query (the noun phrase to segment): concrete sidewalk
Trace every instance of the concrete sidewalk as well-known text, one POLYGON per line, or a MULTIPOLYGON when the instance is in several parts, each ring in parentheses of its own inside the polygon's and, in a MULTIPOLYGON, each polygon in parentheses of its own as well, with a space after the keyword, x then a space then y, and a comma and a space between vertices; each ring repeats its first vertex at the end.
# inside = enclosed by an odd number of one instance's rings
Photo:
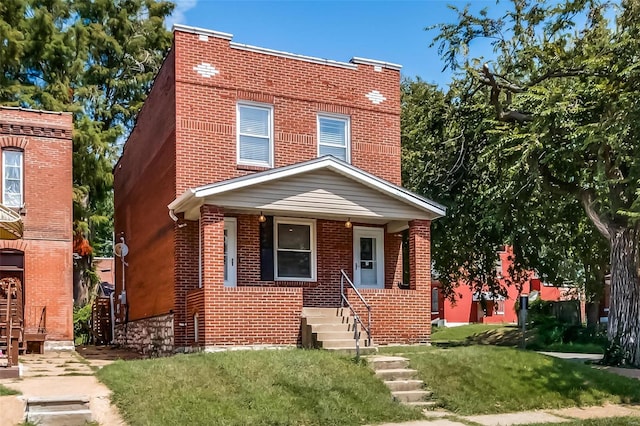
POLYGON ((21 392, 22 395, 0 397, 0 425, 6 426, 21 424, 24 418, 26 399, 36 397, 79 397, 83 396, 89 398, 93 420, 104 426, 120 426, 125 424, 115 407, 110 404, 110 390, 96 379, 90 364, 75 352, 67 351, 63 352, 52 352, 40 355, 33 354, 19 357, 22 368, 22 377, 18 379, 6 379, 0 380, 0 384, 8 388, 21 392))
POLYGON ((459 416, 449 412, 439 411, 425 411, 426 420, 398 423, 387 423, 379 426, 468 426, 468 422, 473 422, 485 426, 505 426, 542 423, 560 423, 590 419, 621 417, 637 417, 640 421, 640 405, 605 405, 591 407, 528 411, 523 412, 469 416, 459 416))

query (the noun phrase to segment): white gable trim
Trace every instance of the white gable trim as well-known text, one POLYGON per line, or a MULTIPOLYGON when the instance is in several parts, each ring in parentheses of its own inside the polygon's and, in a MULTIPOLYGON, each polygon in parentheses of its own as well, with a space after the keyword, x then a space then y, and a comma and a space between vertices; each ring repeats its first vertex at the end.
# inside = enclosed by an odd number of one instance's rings
POLYGON ((205 198, 214 196, 289 177, 322 169, 331 170, 353 180, 429 213, 434 219, 446 215, 446 209, 434 202, 426 199, 403 188, 399 187, 330 156, 326 156, 306 162, 267 171, 199 187, 188 190, 167 206, 171 211, 182 212, 193 206, 203 204, 205 198))

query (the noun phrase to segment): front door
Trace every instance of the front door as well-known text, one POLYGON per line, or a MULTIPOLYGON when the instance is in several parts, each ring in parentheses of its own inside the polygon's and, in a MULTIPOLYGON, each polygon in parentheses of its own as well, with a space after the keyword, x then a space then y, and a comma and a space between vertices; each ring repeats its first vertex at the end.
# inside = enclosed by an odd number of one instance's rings
POLYGON ((354 283, 357 287, 364 288, 384 288, 384 229, 380 228, 362 227, 354 227, 354 283))
POLYGON ((224 218, 224 287, 236 287, 237 267, 237 223, 236 218, 224 218))

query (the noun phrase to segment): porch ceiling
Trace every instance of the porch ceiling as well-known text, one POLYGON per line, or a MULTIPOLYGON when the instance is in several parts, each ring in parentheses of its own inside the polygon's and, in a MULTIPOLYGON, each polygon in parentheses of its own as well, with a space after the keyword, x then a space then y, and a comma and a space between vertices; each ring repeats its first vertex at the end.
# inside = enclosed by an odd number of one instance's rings
POLYGON ((394 222, 402 223, 414 219, 434 219, 445 215, 445 208, 435 203, 332 157, 323 157, 311 161, 225 181, 188 190, 168 206, 171 211, 185 214, 185 219, 194 220, 199 218, 201 204, 217 205, 234 212, 263 212, 270 215, 283 215, 344 220, 349 217, 354 221, 380 224, 394 222))

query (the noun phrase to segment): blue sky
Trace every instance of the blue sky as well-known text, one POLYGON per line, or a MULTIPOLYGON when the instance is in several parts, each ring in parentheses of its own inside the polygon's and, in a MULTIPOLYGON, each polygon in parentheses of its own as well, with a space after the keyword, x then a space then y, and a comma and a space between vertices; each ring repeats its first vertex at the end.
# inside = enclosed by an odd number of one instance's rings
MULTIPOLYGON (((425 31, 425 27, 444 22, 454 22, 457 15, 446 6, 451 3, 463 8, 469 2, 452 0, 394 1, 314 1, 300 0, 260 1, 238 0, 234 1, 204 0, 175 0, 177 6, 169 24, 177 23, 220 31, 233 34, 236 42, 305 55, 341 61, 347 61, 355 56, 392 62, 403 66, 402 75, 409 77, 420 76, 424 81, 435 83, 444 87, 450 78, 450 72, 442 73, 443 64, 438 56, 436 47, 428 47, 437 31, 425 31)), ((495 0, 473 0, 473 9, 487 7, 491 11, 499 11, 495 0)))

